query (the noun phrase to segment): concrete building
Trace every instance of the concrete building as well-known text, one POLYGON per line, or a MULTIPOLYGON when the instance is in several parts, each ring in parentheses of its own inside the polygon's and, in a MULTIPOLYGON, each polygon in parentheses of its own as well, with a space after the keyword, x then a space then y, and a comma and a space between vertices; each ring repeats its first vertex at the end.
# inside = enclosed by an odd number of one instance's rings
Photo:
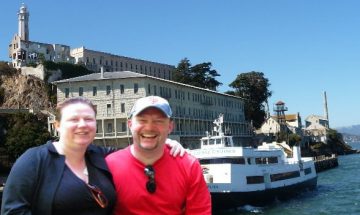
MULTIPOLYGON (((296 134, 302 135, 302 129, 301 118, 299 113, 295 114, 286 114, 284 115, 285 121, 286 126, 289 132, 296 134)), ((272 116, 268 118, 267 118, 260 128, 260 133, 262 133, 269 136, 276 136, 276 134, 280 132, 280 125, 278 121, 277 116, 272 116)))
POLYGON ((68 97, 82 96, 91 100, 97 106, 97 125, 96 144, 109 145, 123 147, 129 144, 131 136, 127 127, 127 116, 135 101, 139 98, 151 95, 158 95, 168 100, 173 110, 173 118, 175 125, 175 129, 171 134, 171 138, 179 140, 185 146, 191 148, 197 148, 199 145, 199 139, 213 130, 213 122, 220 114, 224 114, 224 124, 225 132, 234 136, 234 141, 238 144, 247 143, 253 134, 249 124, 245 121, 244 110, 244 103, 241 98, 212 91, 151 76, 127 71, 121 72, 104 72, 53 82, 57 87, 57 95, 58 101, 62 101, 68 97))
POLYGON ((70 56, 70 47, 66 45, 42 43, 38 42, 30 41, 29 32, 29 17, 30 15, 26 6, 23 3, 18 13, 18 33, 14 35, 9 46, 9 58, 11 58, 11 65, 15 68, 19 68, 28 65, 28 64, 38 62, 40 59, 57 62, 65 62, 74 63, 74 58, 70 56))
MULTIPOLYGON (((23 3, 18 13, 18 33, 15 34, 9 46, 9 56, 11 59, 11 63, 14 68, 20 68, 25 67, 29 64, 34 63, 34 64, 44 60, 56 62, 64 62, 78 64, 83 64, 88 69, 95 72, 100 72, 100 68, 104 68, 105 72, 120 71, 131 71, 165 79, 172 80, 172 74, 175 69, 175 66, 127 57, 112 54, 103 52, 86 49, 85 47, 75 48, 71 49, 70 46, 58 44, 52 44, 29 41, 29 13, 27 8, 23 3)), ((36 73, 43 74, 43 72, 38 72, 36 73)), ((36 76, 41 77, 41 74, 36 76)))
POLYGON ((305 121, 305 127, 304 131, 305 135, 310 137, 313 142, 322 142, 327 143, 327 139, 326 135, 328 130, 329 130, 329 122, 326 116, 311 115, 307 117, 305 121))
POLYGON ((322 127, 329 128, 329 126, 328 119, 326 117, 317 115, 312 115, 308 116, 305 120, 305 127, 308 127, 313 124, 314 125, 321 125, 322 127))
POLYGON ((75 58, 75 63, 85 65, 88 69, 96 72, 100 72, 101 68, 104 68, 105 72, 120 71, 131 71, 152 76, 161 78, 169 80, 172 80, 172 74, 175 69, 175 67, 171 65, 164 64, 127 57, 86 49, 85 47, 79 47, 71 50, 70 55, 75 58))

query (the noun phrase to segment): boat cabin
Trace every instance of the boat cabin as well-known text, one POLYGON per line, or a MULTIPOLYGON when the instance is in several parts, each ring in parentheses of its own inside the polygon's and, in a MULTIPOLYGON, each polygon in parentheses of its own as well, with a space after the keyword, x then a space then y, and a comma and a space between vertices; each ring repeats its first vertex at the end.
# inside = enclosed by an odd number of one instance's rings
POLYGON ((201 145, 200 145, 202 149, 209 148, 229 147, 233 147, 234 145, 233 141, 232 136, 226 136, 222 134, 218 135, 220 136, 208 136, 201 138, 201 145))

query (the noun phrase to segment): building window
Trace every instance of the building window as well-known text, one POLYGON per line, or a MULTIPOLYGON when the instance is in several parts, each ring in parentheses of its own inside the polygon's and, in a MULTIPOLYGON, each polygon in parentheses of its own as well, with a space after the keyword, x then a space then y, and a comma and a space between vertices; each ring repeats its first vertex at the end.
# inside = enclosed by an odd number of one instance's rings
POLYGON ((111 91, 111 86, 107 85, 109 86, 106 86, 106 95, 109 95, 111 91))
POLYGON ((153 87, 154 95, 157 95, 157 89, 155 85, 153 87))
POLYGON ((121 103, 121 113, 125 113, 125 103, 121 103))
POLYGON ((134 92, 135 94, 138 93, 138 83, 134 83, 134 92))
POLYGON ((107 104, 107 115, 110 115, 111 113, 111 104, 107 104))
POLYGON ((79 96, 83 96, 83 87, 79 87, 79 96))
POLYGON ((113 128, 112 123, 108 123, 107 126, 107 131, 108 133, 112 133, 113 132, 113 128))
POLYGON ((127 126, 125 122, 122 122, 121 125, 121 131, 125 132, 127 128, 127 126))
POLYGON ((93 87, 93 96, 96 96, 97 94, 97 87, 93 87))
POLYGON ((68 98, 69 96, 69 88, 65 88, 65 98, 68 98))
POLYGON ((124 85, 121 84, 120 87, 120 93, 123 94, 124 94, 124 85))
POLYGON ((151 94, 151 87, 149 83, 148 86, 148 94, 151 94))

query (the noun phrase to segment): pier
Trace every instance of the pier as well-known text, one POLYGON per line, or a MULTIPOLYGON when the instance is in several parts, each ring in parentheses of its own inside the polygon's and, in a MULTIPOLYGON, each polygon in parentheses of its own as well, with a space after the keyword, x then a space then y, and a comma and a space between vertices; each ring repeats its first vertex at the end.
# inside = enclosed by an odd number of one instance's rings
POLYGON ((326 157, 325 155, 314 157, 315 168, 317 173, 333 168, 337 167, 338 165, 338 157, 334 154, 333 153, 331 157, 326 157))

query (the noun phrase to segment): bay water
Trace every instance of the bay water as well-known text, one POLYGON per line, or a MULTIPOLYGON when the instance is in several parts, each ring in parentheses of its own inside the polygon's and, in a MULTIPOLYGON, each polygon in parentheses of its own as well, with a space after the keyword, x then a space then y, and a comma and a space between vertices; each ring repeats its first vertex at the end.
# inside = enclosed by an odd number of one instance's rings
MULTIPOLYGON (((318 173, 318 184, 316 189, 312 191, 307 191, 285 201, 276 201, 263 207, 254 207, 249 205, 230 211, 217 212, 216 215, 247 215, 251 214, 280 215, 344 215, 360 215, 360 154, 353 154, 338 157, 339 166, 335 168, 318 173)), ((350 143, 353 148, 360 150, 360 142, 350 143)))

